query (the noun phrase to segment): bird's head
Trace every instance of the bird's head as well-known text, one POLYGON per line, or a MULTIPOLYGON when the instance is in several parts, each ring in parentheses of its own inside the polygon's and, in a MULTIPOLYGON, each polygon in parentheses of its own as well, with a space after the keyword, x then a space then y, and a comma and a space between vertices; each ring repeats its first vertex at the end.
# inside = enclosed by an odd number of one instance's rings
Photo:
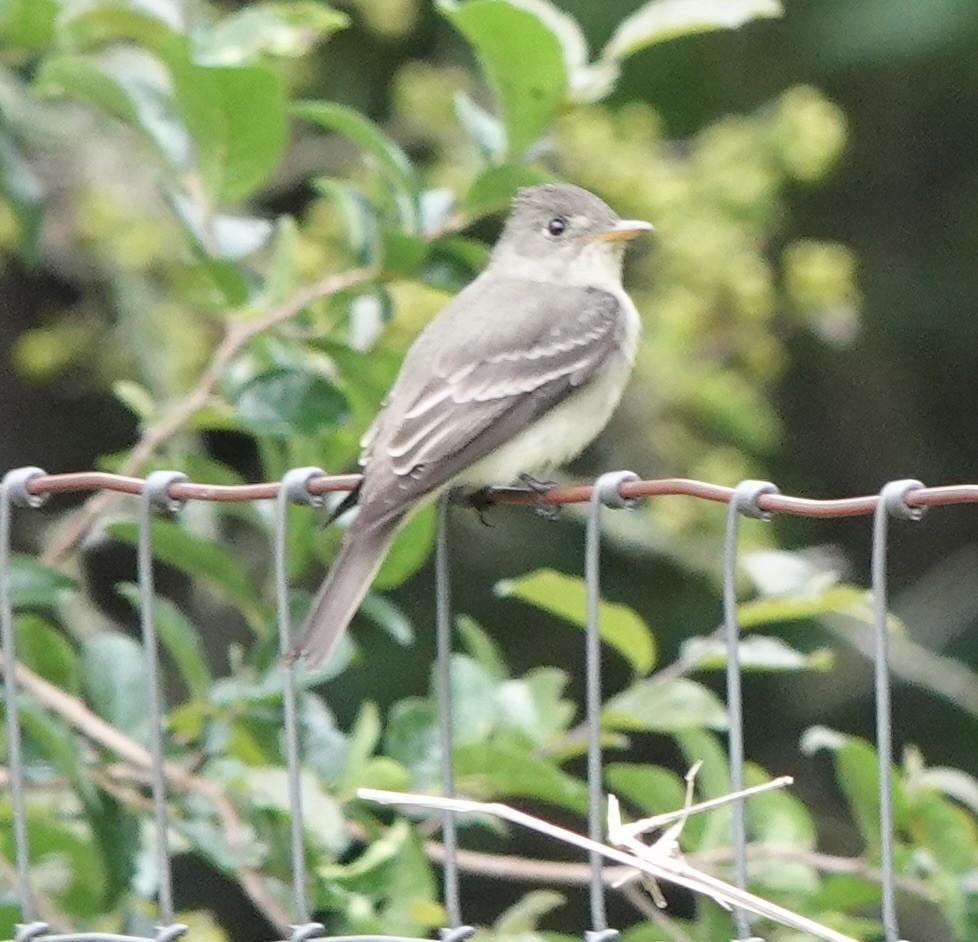
POLYGON ((507 276, 545 282, 609 288, 620 286, 623 254, 627 241, 651 230, 652 226, 645 221, 621 219, 602 199, 579 187, 566 184, 547 184, 520 189, 489 264, 507 276))

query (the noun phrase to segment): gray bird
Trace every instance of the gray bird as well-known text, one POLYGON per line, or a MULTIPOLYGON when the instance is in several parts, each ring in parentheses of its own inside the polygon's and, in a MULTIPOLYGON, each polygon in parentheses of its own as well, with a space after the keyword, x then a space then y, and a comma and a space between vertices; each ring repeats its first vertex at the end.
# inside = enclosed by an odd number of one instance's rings
POLYGON ((520 475, 555 467, 577 455, 604 428, 620 398, 632 367, 639 334, 639 317, 621 282, 625 242, 653 228, 647 222, 621 219, 603 201, 586 190, 570 185, 544 185, 521 189, 484 272, 449 302, 413 342, 377 417, 361 443, 363 477, 356 496, 359 509, 337 557, 314 600, 306 627, 292 654, 317 665, 328 656, 354 616, 397 531, 409 516, 451 484, 479 487, 512 482, 520 475))

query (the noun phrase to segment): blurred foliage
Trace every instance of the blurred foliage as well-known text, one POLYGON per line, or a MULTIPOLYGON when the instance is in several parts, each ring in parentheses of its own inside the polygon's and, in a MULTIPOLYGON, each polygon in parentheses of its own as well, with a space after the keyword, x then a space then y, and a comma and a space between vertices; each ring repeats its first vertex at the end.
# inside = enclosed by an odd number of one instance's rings
MULTIPOLYGON (((860 303, 855 258, 843 244, 790 235, 789 204, 799 189, 823 182, 846 143, 845 116, 814 87, 790 87, 757 111, 714 120, 680 142, 654 108, 615 94, 629 56, 658 44, 779 15, 774 0, 654 0, 621 21, 593 58, 576 19, 544 0, 441 0, 433 11, 415 0, 356 0, 340 10, 316 1, 186 5, 173 0, 7 0, 0 9, 0 242, 7 264, 43 265, 90 286, 19 335, 9 363, 29 382, 69 381, 115 394, 154 453, 134 466, 134 453, 101 456, 103 467, 178 466, 197 478, 234 484, 242 474, 212 454, 220 435, 245 443, 255 473, 270 480, 298 464, 348 470, 407 344, 445 300, 479 271, 501 214, 519 186, 556 178, 594 189, 623 215, 653 220, 656 240, 628 262, 629 291, 648 320, 630 398, 601 456, 725 483, 762 475, 784 433, 770 394, 790 364, 789 343, 806 333, 841 346, 854 338, 860 303), (390 110, 382 122, 358 106, 318 99, 319 70, 353 21, 377 58, 432 14, 470 50, 449 61, 425 57, 400 65, 389 78, 390 110)), ((271 519, 267 507, 189 506, 182 521, 154 524, 154 553, 170 575, 192 580, 193 593, 158 599, 155 613, 173 677, 167 721, 171 756, 204 785, 171 795, 180 852, 241 883, 269 921, 288 904, 288 809, 281 737, 282 706, 268 559, 271 519), (230 674, 212 669, 196 629, 214 607, 249 633, 229 651, 230 674)), ((424 935, 443 923, 425 821, 392 820, 354 799, 357 787, 437 789, 436 707, 431 689, 380 706, 364 699, 349 729, 341 728, 319 684, 357 666, 352 641, 322 670, 299 677, 311 905, 333 931, 424 935)), ((28 703, 25 714, 31 794, 31 843, 37 892, 70 923, 115 932, 140 923, 157 886, 145 802, 113 758, 94 751, 59 718, 28 703)), ((552 664, 516 671, 488 632, 471 617, 458 622, 465 650, 453 659, 458 789, 474 798, 531 800, 579 820, 586 808, 572 670, 552 664)), ((660 735, 687 765, 703 762, 698 789, 705 799, 729 790, 723 741, 726 712, 709 679, 726 661, 714 634, 695 629, 674 662, 663 665, 654 628, 628 606, 604 603, 603 638, 629 670, 604 703, 609 785, 640 814, 675 808, 683 793, 676 769, 628 760, 637 737, 660 735)), ((863 940, 877 937, 875 754, 857 736, 814 729, 804 745, 829 754, 862 848, 854 869, 830 876, 817 866, 814 815, 799 799, 775 793, 751 801, 751 839, 772 849, 751 874, 753 890, 863 940)), ((144 674, 140 650, 91 605, 69 558, 52 567, 18 556, 11 591, 24 663, 138 741, 145 739, 144 674)), ((898 775, 898 864, 957 940, 976 937, 977 781, 908 752, 898 775)), ((768 554, 741 613, 744 629, 757 630, 838 617, 867 622, 864 592, 773 548, 770 530, 744 527, 744 543, 768 554)), ((685 574, 712 574, 722 520, 701 502, 673 501, 613 523, 611 535, 672 558, 685 574)), ((498 587, 563 624, 581 626, 585 587, 577 577, 542 569, 498 587)), ((744 669, 782 676, 831 668, 833 653, 757 632, 744 641, 744 669)), ((627 930, 629 938, 729 940, 729 915, 698 899, 668 921, 627 930)), ((339 540, 294 508, 288 530, 290 579, 309 586, 339 540)), ((433 514, 421 514, 402 533, 377 582, 380 590, 401 586, 425 563, 434 535, 433 514)), ((540 924, 560 900, 537 891, 504 911, 486 935, 554 939, 540 924)), ((681 845, 693 859, 726 844, 729 818, 720 811, 689 821, 681 845)), ((414 627, 392 600, 373 593, 363 612, 402 645, 414 627)), ((90 542, 131 547, 137 525, 121 515, 104 523, 90 542)), ((481 843, 499 838, 483 821, 465 827, 481 843)), ((295 589, 292 615, 301 619, 309 593, 295 589)), ((121 583, 116 597, 134 602, 134 587, 121 583)), ((187 919, 219 938, 204 915, 187 919)), ((799 938, 767 926, 768 939, 799 938)), ((0 839, 9 859, 11 828, 0 839)))

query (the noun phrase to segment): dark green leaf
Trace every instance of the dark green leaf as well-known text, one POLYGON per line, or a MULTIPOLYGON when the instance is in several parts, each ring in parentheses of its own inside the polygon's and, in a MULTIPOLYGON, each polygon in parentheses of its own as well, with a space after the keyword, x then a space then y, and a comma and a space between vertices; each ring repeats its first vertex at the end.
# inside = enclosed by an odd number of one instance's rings
POLYGON ((299 118, 316 123, 323 127, 341 134, 362 148, 378 163, 396 199, 402 226, 414 232, 420 229, 419 188, 414 169, 404 152, 375 125, 353 109, 340 105, 324 102, 306 101, 297 103, 293 108, 293 113, 299 118))
POLYGON ((527 893, 498 917, 493 926, 493 933, 501 938, 512 937, 528 940, 534 938, 542 918, 565 903, 565 896, 552 890, 538 890, 527 893))
POLYGON ((504 0, 469 0, 461 4, 453 0, 439 0, 438 8, 472 45, 495 95, 507 132, 507 152, 512 157, 520 157, 550 127, 567 92, 568 78, 561 41, 535 12, 504 0))
POLYGON ((9 590, 11 603, 14 609, 54 607, 76 588, 74 581, 57 570, 44 565, 33 558, 18 554, 13 554, 10 563, 9 590))
MULTIPOLYGON (((156 628, 163 646, 175 663, 192 699, 207 699, 212 679, 206 662, 206 656, 195 628, 181 611, 167 599, 155 598, 153 610, 156 628)), ((136 585, 129 583, 117 584, 116 589, 135 606, 139 606, 139 591, 136 585)))
POLYGON ((647 764, 611 763, 605 767, 605 776, 610 791, 634 804, 645 814, 653 815, 683 808, 685 797, 685 783, 680 775, 669 769, 647 764))
POLYGON ((604 726, 615 729, 661 732, 700 728, 725 729, 727 721, 725 707, 718 697, 706 687, 684 678, 675 678, 662 681, 654 679, 638 681, 605 703, 602 720, 604 726))
POLYGON ((256 376, 244 385, 238 393, 235 404, 237 414, 242 425, 254 434, 285 439, 297 434, 306 435, 322 435, 333 426, 346 422, 349 417, 348 405, 345 395, 323 375, 305 370, 286 368, 276 368, 256 376))
MULTIPOLYGON (((199 537, 172 521, 155 519, 152 526, 153 558, 183 571, 240 610, 257 634, 264 630, 266 612, 261 604, 255 580, 247 573, 236 558, 218 544, 199 537)), ((135 545, 138 537, 138 527, 134 521, 120 520, 110 524, 106 529, 109 536, 135 545)))
POLYGON ((419 569, 427 560, 434 542, 437 523, 437 514, 435 506, 429 506, 416 513, 412 518, 399 532, 374 581, 375 588, 383 590, 390 589, 402 584, 419 569))
POLYGON ((126 636, 112 632, 103 632, 83 642, 81 650, 82 660, 82 678, 87 702, 98 715, 120 729, 141 741, 145 739, 148 727, 147 702, 147 676, 144 655, 141 646, 126 636))
POLYGON ((465 615, 459 615, 456 619, 456 628, 470 656, 481 665, 484 670, 497 681, 503 681, 509 677, 509 672, 499 648, 489 634, 473 619, 465 615))
MULTIPOLYGON (((504 597, 514 596, 582 628, 586 626, 586 587, 583 579, 544 568, 514 580, 497 583, 496 593, 504 597)), ((638 615, 623 605, 601 601, 599 608, 599 625, 602 639, 622 655, 639 674, 647 674, 655 664, 655 647, 653 635, 638 615)))
POLYGON ((349 24, 349 16, 325 4, 308 0, 294 0, 294 2, 260 2, 240 10, 225 17, 195 36, 194 60, 204 65, 238 65, 252 62, 264 55, 287 57, 298 57, 307 54, 313 46, 349 24))

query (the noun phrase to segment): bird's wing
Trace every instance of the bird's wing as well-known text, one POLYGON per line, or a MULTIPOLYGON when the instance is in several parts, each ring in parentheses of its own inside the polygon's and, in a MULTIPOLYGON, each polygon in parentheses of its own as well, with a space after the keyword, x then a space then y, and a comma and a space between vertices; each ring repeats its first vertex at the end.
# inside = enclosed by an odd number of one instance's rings
POLYGON ((365 482, 383 504, 398 505, 434 490, 501 446, 587 381, 621 343, 623 327, 622 304, 615 296, 600 289, 556 287, 541 298, 538 291, 513 301, 511 310, 493 312, 497 328, 471 343, 471 330, 461 332, 467 343, 441 345, 425 379, 409 390, 395 387, 370 439, 365 482), (508 340, 498 326, 508 318, 518 318, 522 327, 508 340))

